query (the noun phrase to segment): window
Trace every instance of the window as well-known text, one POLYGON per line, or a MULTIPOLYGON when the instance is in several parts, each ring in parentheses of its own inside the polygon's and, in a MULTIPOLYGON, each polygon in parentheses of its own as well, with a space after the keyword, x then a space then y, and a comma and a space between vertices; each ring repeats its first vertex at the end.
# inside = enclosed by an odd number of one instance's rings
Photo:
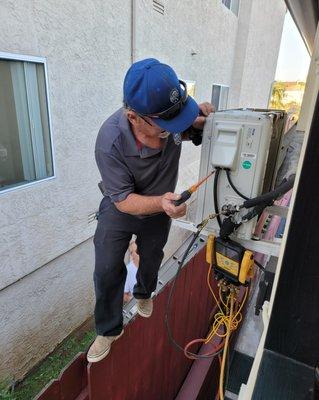
POLYGON ((213 84, 212 89, 212 100, 211 102, 214 106, 216 111, 220 110, 224 110, 227 109, 229 87, 224 85, 213 84))
POLYGON ((239 8, 239 0, 222 0, 222 3, 229 9, 237 16, 238 16, 239 8))
POLYGON ((192 97, 196 96, 195 95, 196 82, 191 80, 187 80, 181 79, 186 83, 188 95, 190 95, 192 97))
POLYGON ((41 58, 16 56, 0 53, 0 192, 11 188, 52 177, 54 174, 48 104, 45 61, 41 58))

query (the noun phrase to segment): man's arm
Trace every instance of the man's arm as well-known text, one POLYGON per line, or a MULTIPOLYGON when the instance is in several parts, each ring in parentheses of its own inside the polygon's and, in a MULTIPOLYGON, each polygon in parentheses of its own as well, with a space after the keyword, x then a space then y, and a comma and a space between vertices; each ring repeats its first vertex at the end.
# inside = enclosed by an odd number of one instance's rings
POLYGON ((211 113, 215 111, 213 105, 207 102, 206 102, 204 103, 199 104, 199 111, 200 109, 199 115, 194 122, 192 126, 191 126, 185 131, 181 134, 182 141, 187 141, 191 140, 196 147, 202 143, 202 138, 203 130, 206 119, 207 116, 211 113))
POLYGON ((180 199, 180 195, 172 193, 167 193, 160 196, 145 196, 134 193, 134 179, 126 164, 122 161, 120 157, 103 151, 98 149, 95 153, 98 166, 103 180, 104 186, 103 194, 110 197, 111 200, 115 205, 119 211, 134 215, 147 215, 164 212, 172 218, 178 218, 186 214, 186 204, 175 207, 172 201, 180 199))
POLYGON ((119 211, 133 215, 148 215, 160 212, 164 212, 172 218, 178 218, 183 216, 186 212, 186 206, 185 204, 175 207, 172 201, 180 198, 181 195, 169 192, 161 196, 145 196, 132 193, 127 196, 125 200, 119 202, 115 202, 115 205, 119 211))

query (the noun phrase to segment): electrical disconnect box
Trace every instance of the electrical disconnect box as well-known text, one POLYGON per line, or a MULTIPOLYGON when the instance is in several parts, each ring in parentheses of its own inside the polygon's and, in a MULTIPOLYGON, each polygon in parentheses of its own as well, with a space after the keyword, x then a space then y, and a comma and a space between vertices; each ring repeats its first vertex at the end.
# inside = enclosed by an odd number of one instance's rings
MULTIPOLYGON (((282 146, 282 141, 285 130, 287 116, 285 112, 272 110, 241 109, 217 112, 208 118, 204 127, 200 169, 200 177, 204 177, 214 168, 221 168, 218 175, 210 179, 201 188, 198 194, 198 201, 197 222, 201 221, 210 214, 216 212, 216 207, 220 211, 225 206, 240 206, 244 200, 229 183, 226 172, 227 170, 232 183, 239 193, 247 198, 251 198, 272 190, 277 172, 284 158, 286 149, 282 146), (214 198, 214 187, 216 193, 214 198)), ((256 223, 256 217, 242 226, 236 231, 236 236, 243 239, 251 239, 256 223)), ((216 234, 219 230, 218 221, 214 218, 206 228, 216 234)))

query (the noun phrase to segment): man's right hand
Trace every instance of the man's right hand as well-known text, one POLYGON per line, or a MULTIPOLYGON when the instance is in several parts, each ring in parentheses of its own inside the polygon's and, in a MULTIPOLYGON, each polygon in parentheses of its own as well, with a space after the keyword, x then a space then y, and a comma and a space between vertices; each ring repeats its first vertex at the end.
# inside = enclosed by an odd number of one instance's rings
POLYGON ((186 213, 187 208, 185 203, 182 204, 178 206, 175 206, 173 202, 175 200, 179 200, 181 196, 177 194, 169 192, 163 195, 161 199, 161 204, 163 209, 166 214, 172 218, 179 218, 185 215, 186 213))

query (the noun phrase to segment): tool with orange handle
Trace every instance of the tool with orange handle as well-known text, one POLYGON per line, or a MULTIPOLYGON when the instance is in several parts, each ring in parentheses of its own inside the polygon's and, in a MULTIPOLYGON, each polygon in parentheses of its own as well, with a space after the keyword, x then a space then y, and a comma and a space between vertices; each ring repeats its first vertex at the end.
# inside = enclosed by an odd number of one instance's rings
POLYGON ((186 190, 181 193, 181 198, 178 200, 173 201, 174 205, 177 206, 181 205, 183 203, 189 199, 194 192, 198 189, 200 185, 206 181, 209 177, 215 173, 215 170, 214 170, 211 172, 205 177, 195 184, 190 187, 190 188, 186 190))

